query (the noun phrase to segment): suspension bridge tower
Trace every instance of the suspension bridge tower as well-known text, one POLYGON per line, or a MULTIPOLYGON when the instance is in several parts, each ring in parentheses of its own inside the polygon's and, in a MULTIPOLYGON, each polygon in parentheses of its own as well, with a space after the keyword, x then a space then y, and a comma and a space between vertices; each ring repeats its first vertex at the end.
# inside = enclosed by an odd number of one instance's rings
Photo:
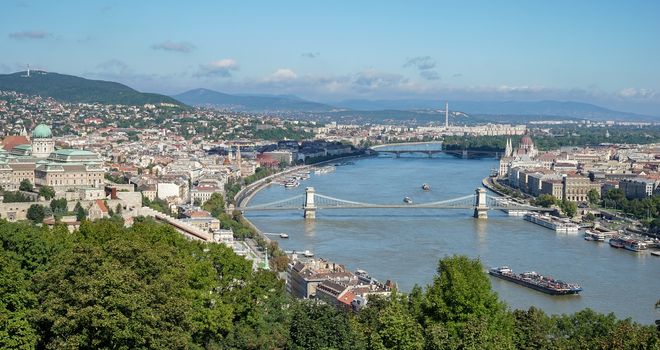
POLYGON ((483 188, 476 188, 476 200, 473 217, 479 219, 487 219, 487 215, 488 207, 486 201, 486 190, 483 188))
POLYGON ((304 218, 307 219, 315 219, 316 208, 314 200, 315 195, 315 191, 314 187, 307 187, 305 190, 305 200, 303 208, 304 212, 304 218))

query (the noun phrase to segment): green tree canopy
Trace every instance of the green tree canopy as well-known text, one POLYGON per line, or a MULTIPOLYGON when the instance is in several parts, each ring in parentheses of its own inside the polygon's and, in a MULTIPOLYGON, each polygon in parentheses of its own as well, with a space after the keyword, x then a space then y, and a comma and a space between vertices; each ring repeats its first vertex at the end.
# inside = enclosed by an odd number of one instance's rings
POLYGON ((458 348, 499 348, 504 349, 513 347, 513 322, 504 305, 491 289, 490 281, 485 273, 482 265, 479 260, 474 260, 464 256, 452 256, 440 260, 438 268, 438 274, 434 279, 433 283, 427 290, 423 312, 427 327, 446 334, 444 341, 449 343, 458 348))
POLYGON ((41 205, 37 204, 34 204, 29 207, 27 212, 26 215, 27 218, 35 223, 39 223, 43 222, 44 219, 46 214, 45 212, 45 208, 41 205))
POLYGON ((19 190, 22 191, 26 191, 30 192, 34 190, 33 184, 27 179, 23 179, 20 183, 19 186, 19 190))
POLYGON ((202 208, 210 213, 214 217, 219 218, 220 214, 224 213, 225 205, 223 196, 218 192, 212 194, 210 198, 205 202, 203 203, 202 208))
POLYGON ((534 204, 540 206, 548 208, 548 207, 559 204, 559 202, 557 198, 552 195, 548 194, 542 194, 538 196, 534 202, 534 204))
POLYGON ((592 188, 592 189, 589 190, 587 194, 588 198, 590 204, 595 205, 599 203, 600 199, 600 194, 598 190, 592 188))
POLYGON ((39 194, 42 198, 43 196, 45 200, 51 200, 55 195, 55 190, 50 186, 41 186, 39 190, 39 194))

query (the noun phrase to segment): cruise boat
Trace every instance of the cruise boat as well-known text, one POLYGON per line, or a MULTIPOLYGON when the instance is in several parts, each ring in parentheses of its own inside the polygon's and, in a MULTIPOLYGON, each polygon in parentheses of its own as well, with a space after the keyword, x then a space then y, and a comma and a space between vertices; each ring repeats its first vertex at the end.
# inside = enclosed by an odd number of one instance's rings
POLYGON ((614 248, 623 248, 624 246, 624 240, 618 237, 611 237, 609 241, 609 245, 614 248))
POLYGON ((606 237, 605 238, 605 234, 596 231, 586 230, 584 237, 585 240, 599 242, 604 242, 606 237))
POLYGON ((560 280, 556 280, 550 277, 544 276, 535 272, 526 272, 518 274, 513 272, 509 267, 504 266, 496 268, 493 268, 488 271, 490 275, 542 292, 553 295, 559 295, 578 294, 582 289, 578 284, 568 283, 560 280))
POLYGON ((635 239, 627 239, 623 240, 623 247, 628 250, 636 252, 639 252, 647 249, 647 245, 643 242, 635 239))
POLYGON ((541 215, 533 213, 528 213, 523 216, 524 220, 528 221, 553 230, 557 232, 572 233, 579 233, 579 227, 577 224, 573 223, 566 219, 553 218, 548 215, 541 215))
POLYGON ((430 186, 426 183, 425 182, 422 186, 422 189, 425 191, 430 191, 430 186))
POLYGON ((291 179, 287 180, 285 184, 284 183, 285 188, 292 188, 297 187, 301 184, 296 180, 294 179, 291 179))
POLYGON ((409 197, 404 197, 403 202, 407 204, 412 204, 413 202, 413 200, 409 197))
POLYGON ((325 166, 323 167, 317 168, 314 172, 314 174, 318 175, 325 174, 332 172, 336 170, 334 166, 325 166))

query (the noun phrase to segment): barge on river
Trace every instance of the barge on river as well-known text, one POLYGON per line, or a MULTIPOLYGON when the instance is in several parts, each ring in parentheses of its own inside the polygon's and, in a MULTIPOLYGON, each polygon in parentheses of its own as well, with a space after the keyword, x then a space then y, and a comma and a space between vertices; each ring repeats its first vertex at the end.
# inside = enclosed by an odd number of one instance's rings
POLYGON ((518 274, 513 272, 509 267, 504 266, 497 268, 493 268, 488 271, 490 275, 539 291, 552 295, 561 295, 578 294, 582 289, 579 285, 558 280, 541 275, 535 272, 526 272, 518 274))

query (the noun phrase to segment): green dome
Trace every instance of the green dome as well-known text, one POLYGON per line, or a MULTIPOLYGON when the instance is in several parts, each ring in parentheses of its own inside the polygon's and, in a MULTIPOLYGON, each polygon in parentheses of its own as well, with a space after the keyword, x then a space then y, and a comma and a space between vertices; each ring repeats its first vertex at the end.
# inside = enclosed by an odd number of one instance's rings
POLYGON ((32 134, 32 138, 50 138, 52 137, 52 133, 50 127, 44 124, 40 124, 33 130, 32 134))

